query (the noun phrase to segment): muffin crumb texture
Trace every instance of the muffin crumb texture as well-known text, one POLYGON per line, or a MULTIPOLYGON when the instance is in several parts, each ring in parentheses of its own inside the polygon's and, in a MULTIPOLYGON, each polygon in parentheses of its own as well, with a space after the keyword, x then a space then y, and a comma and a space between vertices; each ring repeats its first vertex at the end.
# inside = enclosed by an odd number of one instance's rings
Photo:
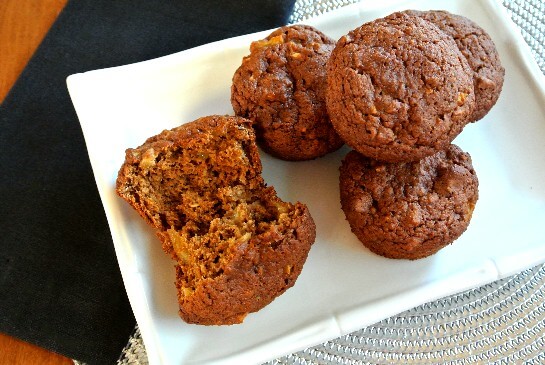
POLYGON ((302 268, 315 237, 315 226, 307 207, 300 203, 293 204, 279 200, 273 187, 267 187, 261 176, 261 165, 250 122, 242 118, 211 115, 150 138, 139 148, 127 150, 125 163, 120 170, 117 185, 117 193, 128 201, 157 232, 163 248, 176 262, 176 284, 181 316, 186 322, 210 325, 240 323, 248 313, 259 310, 293 285, 302 268))

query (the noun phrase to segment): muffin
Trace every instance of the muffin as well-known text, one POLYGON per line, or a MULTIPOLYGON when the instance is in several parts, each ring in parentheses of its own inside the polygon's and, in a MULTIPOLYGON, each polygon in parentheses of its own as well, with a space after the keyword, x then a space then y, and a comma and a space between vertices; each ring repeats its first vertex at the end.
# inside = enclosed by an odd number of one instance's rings
POLYGON ((293 285, 301 271, 315 237, 315 224, 305 204, 285 202, 278 198, 273 187, 268 187, 261 176, 261 164, 250 121, 243 118, 224 116, 208 116, 163 132, 149 139, 139 147, 127 150, 125 160, 119 172, 115 191, 132 206, 156 231, 165 252, 175 260, 176 284, 181 319, 189 323, 208 325, 240 324, 248 313, 260 310, 293 285))
POLYGON ((466 60, 459 50, 453 39, 431 23, 411 14, 403 13, 394 13, 386 17, 366 23, 350 32, 338 41, 328 63, 326 103, 333 126, 344 141, 355 150, 368 157, 387 162, 404 162, 415 161, 435 153, 447 147, 469 121, 475 102, 472 73, 466 60))
POLYGON ((451 243, 463 233, 469 225, 478 196, 478 180, 470 156, 455 145, 450 145, 445 149, 416 162, 394 163, 386 163, 367 158, 355 151, 349 152, 342 162, 340 169, 340 193, 342 209, 353 232, 364 245, 376 254, 389 258, 414 260, 430 256, 451 243))
POLYGON ((341 147, 343 143, 331 125, 325 105, 326 77, 326 63, 335 44, 333 40, 313 27, 302 25, 292 25, 277 29, 264 39, 251 43, 250 54, 243 59, 241 65, 234 74, 231 91, 231 101, 235 114, 253 120, 259 145, 270 154, 283 160, 310 160, 324 155, 341 147))

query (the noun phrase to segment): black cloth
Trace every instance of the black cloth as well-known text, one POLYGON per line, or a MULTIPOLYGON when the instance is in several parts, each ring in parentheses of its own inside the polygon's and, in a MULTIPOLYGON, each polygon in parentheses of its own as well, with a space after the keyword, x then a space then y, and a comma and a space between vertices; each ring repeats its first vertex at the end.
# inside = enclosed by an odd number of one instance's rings
POLYGON ((225 38, 280 26, 286 23, 293 6, 293 0, 242 0, 230 1, 210 0, 73 0, 68 3, 0 107, 0 331, 89 364, 114 364, 134 329, 135 320, 126 296, 104 212, 95 184, 79 124, 67 92, 65 80, 68 75, 89 70, 146 60, 225 38))

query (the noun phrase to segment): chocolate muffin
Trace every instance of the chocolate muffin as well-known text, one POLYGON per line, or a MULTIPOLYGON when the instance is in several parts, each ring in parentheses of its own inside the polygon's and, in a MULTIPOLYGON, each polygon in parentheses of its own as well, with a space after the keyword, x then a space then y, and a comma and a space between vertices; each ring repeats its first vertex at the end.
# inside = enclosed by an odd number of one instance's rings
POLYGON ((390 258, 414 260, 429 256, 451 243, 465 231, 469 224, 478 196, 478 180, 472 165, 470 156, 455 145, 450 145, 444 150, 416 162, 398 163, 383 163, 363 156, 355 151, 349 152, 342 162, 340 170, 340 185, 341 205, 352 230, 361 242, 374 253, 390 258))
POLYGON ((328 63, 328 88, 326 96, 327 108, 333 124, 338 133, 345 142, 363 155, 379 160, 390 162, 415 161, 447 147, 468 122, 474 107, 474 97, 472 73, 465 58, 458 49, 453 39, 431 23, 416 16, 404 13, 394 13, 389 16, 367 23, 343 36, 337 43, 328 63))
POLYGON ((344 144, 330 123, 325 104, 326 76, 326 63, 334 46, 335 42, 317 29, 304 25, 292 25, 277 29, 264 39, 251 43, 249 55, 243 58, 241 66, 235 71, 231 91, 231 102, 236 115, 253 120, 259 145, 268 153, 284 160, 307 160, 316 158, 338 149, 344 144))
POLYGON ((462 16, 439 10, 421 11, 409 10, 407 13, 418 16, 426 20, 431 22, 453 38, 461 52, 467 60, 469 65, 473 72, 473 78, 475 94, 475 108, 470 118, 472 122, 479 120, 485 116, 496 103, 501 92, 504 80, 505 70, 501 63, 499 55, 492 39, 484 29, 468 18, 462 16))
POLYGON ((284 202, 277 197, 274 188, 267 186, 261 176, 261 165, 250 121, 242 118, 223 116, 208 116, 161 133, 148 139, 141 147, 127 150, 125 161, 118 174, 116 192, 124 199, 155 229, 165 252, 175 260, 176 284, 181 318, 189 323, 215 325, 241 323, 247 314, 261 309, 293 285, 301 271, 315 237, 315 225, 307 207, 300 203, 284 202))

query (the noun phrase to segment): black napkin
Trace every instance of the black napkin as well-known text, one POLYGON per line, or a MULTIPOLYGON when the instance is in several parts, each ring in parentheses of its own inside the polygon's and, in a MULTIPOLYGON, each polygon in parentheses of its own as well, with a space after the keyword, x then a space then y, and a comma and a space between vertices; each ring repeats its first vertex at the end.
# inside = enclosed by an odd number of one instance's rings
POLYGON ((108 364, 115 363, 134 328, 135 321, 125 293, 103 209, 96 188, 79 124, 67 92, 65 78, 72 73, 146 60, 225 38, 276 27, 286 23, 295 0, 243 0, 231 1, 209 0, 71 0, 63 11, 0 108, 0 331, 90 364, 108 364))

